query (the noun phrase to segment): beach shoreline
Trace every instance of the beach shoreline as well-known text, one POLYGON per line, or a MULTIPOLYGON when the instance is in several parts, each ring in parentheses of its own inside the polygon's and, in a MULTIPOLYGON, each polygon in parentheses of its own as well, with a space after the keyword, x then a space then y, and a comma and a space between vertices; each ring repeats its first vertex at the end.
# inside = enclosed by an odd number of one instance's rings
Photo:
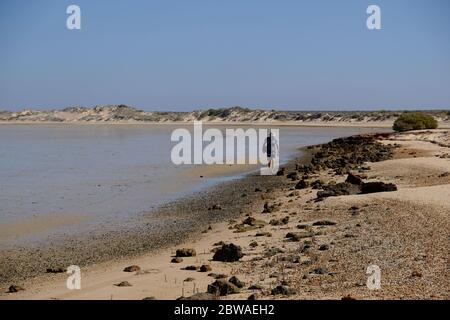
MULTIPOLYGON (((130 255, 117 256, 108 262, 97 261, 82 269, 83 277, 88 285, 80 290, 68 290, 65 286, 66 274, 41 275, 35 278, 17 282, 27 289, 16 294, 0 294, 0 299, 141 299, 150 296, 160 299, 173 299, 205 291, 213 279, 205 273, 181 269, 189 265, 209 265, 216 274, 236 275, 247 284, 260 284, 262 289, 254 290, 244 289, 239 294, 227 295, 224 299, 244 299, 254 291, 264 300, 277 297, 270 293, 277 284, 284 281, 297 289, 296 294, 278 297, 292 299, 338 299, 348 295, 360 299, 411 298, 448 299, 446 282, 439 284, 439 277, 448 276, 448 271, 442 270, 439 276, 433 268, 442 268, 448 248, 443 242, 448 234, 449 219, 445 193, 450 180, 446 174, 450 170, 448 158, 437 157, 449 154, 448 131, 434 130, 419 133, 373 135, 380 143, 394 147, 392 158, 363 165, 371 168, 364 170, 369 180, 380 180, 400 185, 400 191, 359 195, 338 196, 317 200, 315 189, 308 188, 294 189, 297 182, 286 178, 285 174, 256 182, 257 177, 251 176, 219 186, 214 192, 223 198, 212 198, 208 195, 194 199, 184 199, 177 203, 180 213, 201 210, 207 214, 185 234, 177 233, 177 237, 148 253, 149 247, 130 255), (224 263, 211 260, 213 244, 221 241, 237 243, 246 253, 242 262, 224 263), (371 291, 364 287, 365 271, 361 266, 376 261, 387 271, 387 290, 371 291), (300 243, 304 248, 305 242, 297 243, 286 242, 285 233, 297 230, 314 232, 304 241, 312 241, 314 252, 298 251, 300 243), (399 253, 379 246, 384 241, 394 241, 402 247, 406 247, 407 265, 392 267, 394 256, 399 253), (181 247, 196 248, 197 256, 184 258, 182 263, 170 263, 176 249, 181 247), (264 222, 264 226, 236 232, 236 224, 247 217, 253 217, 264 222), (416 234, 413 243, 397 238, 410 235, 410 229, 425 221, 433 224, 416 234), (420 247, 421 235, 435 229, 431 237, 437 248, 430 248, 426 243, 427 254, 420 247), (400 222, 407 217, 412 220, 398 227, 390 219, 397 221, 399 217, 384 215, 386 211, 399 210, 400 222), (310 223, 319 219, 332 220, 336 225, 315 227, 310 223), (121 270, 130 265, 140 265, 141 271, 127 274, 121 270), (133 287, 123 288, 113 285, 128 280, 133 287), (272 224, 269 220, 280 220, 289 216, 288 223, 272 224), (403 167, 420 169, 418 178, 403 167), (424 220, 417 213, 426 210, 432 215, 424 220), (265 202, 274 207, 266 213, 262 213, 265 202), (208 210, 214 203, 224 207, 219 210, 208 210), (388 232, 400 227, 395 239, 388 232), (366 252, 352 251, 366 245, 366 252), (320 265, 325 265, 321 273, 314 273, 320 265), (290 261, 294 254, 300 258, 297 262, 290 261), (435 196, 426 200, 427 190, 435 196), (352 256, 344 261, 340 258, 343 254, 352 256), (422 263, 430 263, 428 270, 423 269, 422 263), (259 247, 248 246, 253 242, 259 242, 259 247), (404 269, 400 276, 388 268, 398 271, 404 269), (419 247, 416 253, 410 251, 412 247, 419 247), (328 249, 316 251, 324 244, 328 249), (410 263, 420 265, 411 270, 410 263), (196 279, 184 281, 191 276, 196 279), (263 235, 255 236, 260 231, 263 235), (386 230, 380 231, 382 225, 386 230)), ((325 168, 309 175, 307 179, 341 182, 345 174, 331 173, 325 168)), ((309 151, 309 155, 294 159, 285 166, 287 173, 310 161, 313 154, 309 151)), ((124 249, 129 251, 135 245, 141 246, 144 238, 124 239, 124 249)), ((160 213, 163 218, 175 207, 167 206, 160 213)), ((10 279, 1 285, 4 292, 11 283, 10 279)))

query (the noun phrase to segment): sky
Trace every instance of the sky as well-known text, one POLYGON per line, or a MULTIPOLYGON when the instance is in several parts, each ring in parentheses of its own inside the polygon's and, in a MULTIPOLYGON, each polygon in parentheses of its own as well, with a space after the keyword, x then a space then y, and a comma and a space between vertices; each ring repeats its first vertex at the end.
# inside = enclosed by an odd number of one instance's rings
POLYGON ((0 110, 43 109, 110 104, 125 104, 146 110, 182 111, 240 105, 244 107, 287 110, 360 110, 401 109, 450 109, 450 1, 446 0, 310 0, 146 0, 1 0, 0 5, 0 110), (66 26, 66 8, 73 3, 81 8, 81 30, 69 30, 66 26), (381 30, 368 30, 366 8, 373 3, 381 8, 381 30))

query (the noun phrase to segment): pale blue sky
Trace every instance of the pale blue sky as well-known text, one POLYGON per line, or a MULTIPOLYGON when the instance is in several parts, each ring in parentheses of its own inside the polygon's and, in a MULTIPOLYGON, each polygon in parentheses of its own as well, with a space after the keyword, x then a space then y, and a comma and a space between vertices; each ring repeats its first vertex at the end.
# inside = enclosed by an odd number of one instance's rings
POLYGON ((259 108, 323 110, 433 108, 449 109, 450 102, 450 0, 347 0, 343 1, 207 0, 160 0, 156 1, 120 0, 42 0, 38 1, 2 0, 0 4, 0 109, 16 110, 25 108, 48 109, 76 105, 91 106, 99 104, 126 104, 148 110, 187 110, 235 105, 259 108), (371 4, 380 5, 382 12, 382 31, 369 31, 366 27, 366 7, 371 4), (76 4, 81 7, 82 29, 71 31, 66 28, 66 6, 76 4))

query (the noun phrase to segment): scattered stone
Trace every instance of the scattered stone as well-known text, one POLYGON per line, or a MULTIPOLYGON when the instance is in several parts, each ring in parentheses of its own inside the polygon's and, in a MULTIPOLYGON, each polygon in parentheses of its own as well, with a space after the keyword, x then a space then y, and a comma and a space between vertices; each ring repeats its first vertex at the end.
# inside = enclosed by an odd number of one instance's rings
POLYGON ((117 284, 115 284, 115 286, 122 287, 131 287, 132 285, 127 281, 123 281, 117 284))
POLYGON ((265 236, 270 237, 273 235, 269 232, 259 232, 254 235, 257 237, 261 237, 265 236))
POLYGON ((295 186, 295 189, 304 189, 308 187, 309 185, 309 183, 305 180, 304 179, 300 180, 295 186))
POLYGON ((287 178, 292 180, 293 181, 299 180, 299 176, 297 172, 292 172, 288 174, 287 174, 286 178, 287 176, 287 178))
POLYGON ((274 219, 270 220, 269 224, 273 226, 285 225, 288 224, 289 220, 289 216, 287 216, 281 219, 274 219))
POLYGON ((64 268, 59 267, 57 268, 47 268, 46 271, 48 273, 65 273, 67 270, 64 268))
POLYGON ((274 205, 270 205, 266 202, 264 205, 262 213, 271 213, 275 210, 275 206, 274 205))
POLYGON ((363 183, 363 181, 361 176, 355 174, 349 173, 345 181, 346 182, 351 183, 349 184, 362 185, 363 183))
POLYGON ((414 270, 411 275, 411 277, 420 277, 420 279, 423 275, 422 273, 416 270, 414 270))
POLYGON ((392 183, 374 182, 367 182, 362 185, 361 192, 363 194, 375 193, 380 192, 388 192, 397 191, 397 187, 396 185, 392 183))
POLYGON ((25 289, 23 287, 16 285, 11 285, 8 290, 9 293, 16 293, 20 291, 24 291, 25 289))
POLYGON ((212 267, 209 265, 203 265, 201 266, 199 271, 202 272, 207 272, 212 270, 212 267))
POLYGON ((179 263, 183 262, 183 258, 179 257, 174 257, 171 261, 171 263, 179 263))
POLYGON ((322 188, 325 183, 321 180, 316 180, 312 182, 311 185, 312 189, 322 189, 322 188))
POLYGON ((323 186, 324 191, 319 191, 317 192, 317 196, 318 198, 322 198, 334 196, 351 195, 360 193, 361 189, 361 186, 353 184, 346 182, 342 182, 344 183, 330 184, 323 186))
POLYGON ((213 246, 221 246, 225 245, 225 242, 224 241, 220 241, 215 243, 214 242, 213 246))
POLYGON ((326 244, 322 244, 319 248, 318 250, 320 251, 324 251, 329 250, 329 246, 326 244))
POLYGON ((248 287, 250 288, 247 289, 252 290, 263 290, 264 288, 262 285, 258 284, 254 284, 248 287))
POLYGON ((258 300, 258 296, 255 292, 255 294, 251 294, 247 299, 248 300, 258 300))
POLYGON ((211 294, 216 296, 220 295, 221 296, 225 296, 229 294, 233 294, 241 292, 240 291, 238 287, 228 281, 224 279, 219 279, 207 286, 207 292, 211 294))
POLYGON ((245 284, 245 283, 240 280, 235 276, 234 276, 229 279, 229 282, 233 284, 237 287, 239 288, 243 288, 245 284))
POLYGON ((224 274, 209 273, 208 276, 209 276, 215 279, 224 279, 228 277, 228 275, 224 274))
POLYGON ((141 268, 140 267, 136 265, 131 265, 133 266, 129 266, 123 269, 124 272, 137 272, 141 270, 141 268))
POLYGON ((227 244, 223 245, 220 249, 216 251, 213 257, 213 261, 232 262, 237 261, 245 255, 243 254, 240 246, 235 245, 231 243, 232 244, 227 244))
POLYGON ((314 275, 315 274, 324 275, 324 274, 328 274, 328 270, 326 268, 322 267, 319 267, 313 270, 314 275))
POLYGON ((189 257, 196 256, 196 253, 195 249, 188 248, 184 248, 182 249, 177 249, 176 252, 176 257, 189 257))
POLYGON ((215 298, 216 297, 212 294, 208 293, 197 293, 187 297, 181 297, 176 300, 214 300, 215 298))
POLYGON ((248 245, 253 248, 258 246, 258 243, 255 241, 252 242, 248 245))
POLYGON ((209 208, 207 209, 210 210, 222 210, 222 209, 221 205, 217 204, 215 204, 209 208))
POLYGON ((300 224, 296 226, 298 229, 304 230, 308 230, 312 229, 311 226, 310 226, 306 224, 300 224))
POLYGON ((184 278, 184 282, 191 282, 195 280, 195 278, 189 277, 185 279, 184 278))
POLYGON ((195 271, 199 270, 199 267, 194 265, 188 265, 190 266, 186 266, 186 267, 182 269, 184 270, 195 271))
POLYGON ((265 221, 254 219, 256 218, 251 217, 247 217, 242 223, 242 224, 256 227, 260 228, 266 225, 267 223, 265 221))
POLYGON ((292 241, 296 242, 300 241, 305 238, 312 237, 314 234, 310 232, 291 232, 287 233, 286 236, 284 236, 292 241))
POLYGON ((293 295, 297 293, 298 292, 294 289, 286 285, 280 285, 271 290, 271 294, 274 295, 280 295, 278 294, 285 295, 293 295))
POLYGON ((329 226, 336 225, 336 222, 331 221, 327 220, 319 220, 321 221, 317 221, 313 223, 313 226, 329 226))

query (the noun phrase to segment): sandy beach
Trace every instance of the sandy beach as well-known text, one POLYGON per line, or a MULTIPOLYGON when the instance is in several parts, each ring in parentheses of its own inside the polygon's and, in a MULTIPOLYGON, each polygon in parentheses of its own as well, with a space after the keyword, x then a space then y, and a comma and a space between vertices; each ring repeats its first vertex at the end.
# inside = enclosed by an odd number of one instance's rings
POLYGON ((23 280, 3 282, 0 299, 176 299, 183 296, 206 299, 246 299, 250 297, 263 299, 450 299, 449 265, 450 207, 450 133, 447 129, 369 136, 360 141, 344 140, 331 144, 308 148, 310 156, 291 161, 279 175, 263 181, 251 176, 221 187, 212 194, 183 203, 176 214, 166 216, 174 207, 162 209, 160 217, 166 217, 165 224, 176 221, 184 235, 177 245, 155 250, 150 254, 141 254, 149 249, 143 233, 142 243, 128 242, 125 235, 123 246, 137 253, 133 257, 117 258, 106 263, 95 263, 82 268, 81 290, 68 290, 66 286, 67 273, 48 274, 23 280), (223 262, 213 258, 223 245, 231 243, 237 245, 243 256, 232 262, 223 262), (185 211, 205 210, 210 213, 195 225, 186 226, 178 219, 183 206, 185 211), (381 289, 368 290, 366 268, 375 264, 381 269, 381 289), (217 278, 227 285, 226 294, 204 294, 215 286, 208 288, 217 278), (339 153, 349 151, 344 148, 349 143, 356 143, 355 153, 347 155, 348 163, 337 166, 339 153), (195 249, 195 256, 181 257, 171 262, 181 248, 195 249), (26 290, 15 293, 5 293, 12 284, 21 286, 26 290), (383 183, 384 192, 373 191, 374 181, 383 183), (124 272, 124 267, 136 266, 133 272, 124 272), (215 202, 221 205, 219 209, 210 209, 215 202))

